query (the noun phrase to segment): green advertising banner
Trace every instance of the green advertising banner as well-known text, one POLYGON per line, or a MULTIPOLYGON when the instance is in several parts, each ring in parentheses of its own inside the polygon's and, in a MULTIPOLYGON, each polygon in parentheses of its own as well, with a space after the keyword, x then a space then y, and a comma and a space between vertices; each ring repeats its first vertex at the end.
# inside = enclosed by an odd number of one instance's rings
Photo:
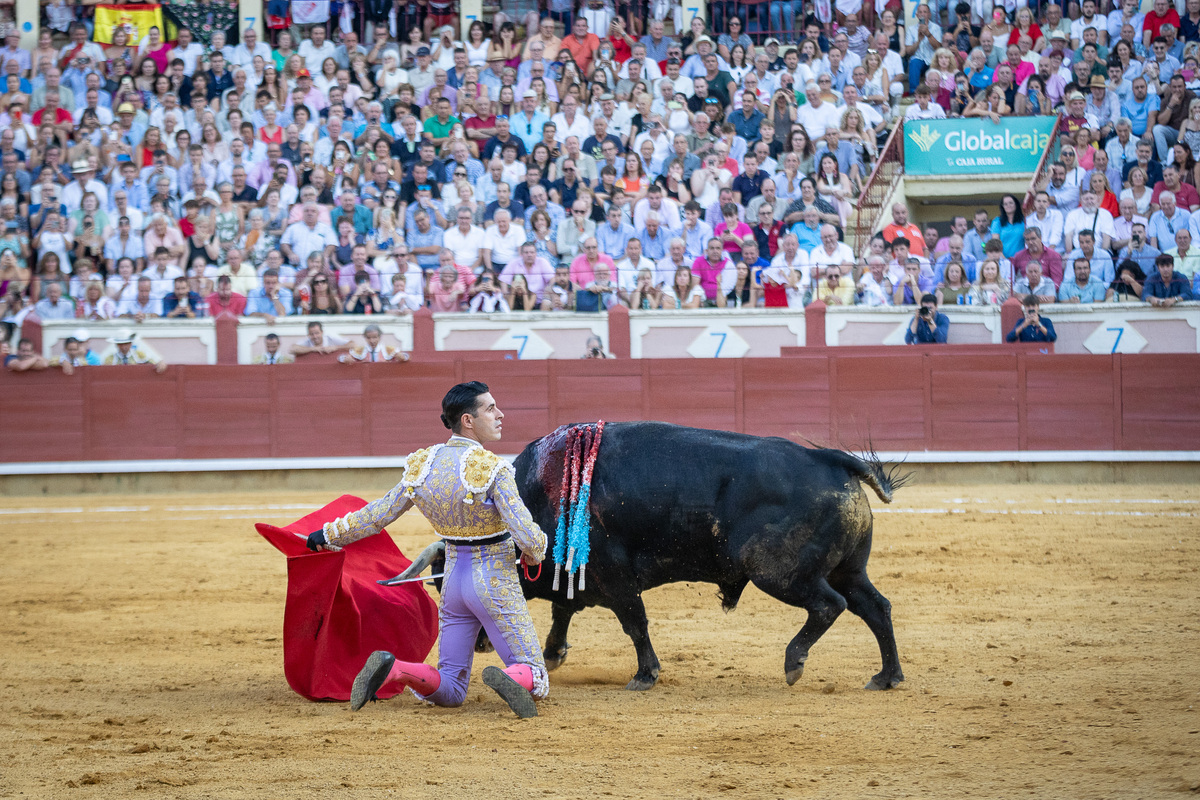
POLYGON ((1034 173, 1058 122, 1057 117, 1044 117, 1004 118, 998 124, 987 118, 974 119, 914 120, 904 122, 905 173, 909 175, 949 175, 995 173, 1034 173))

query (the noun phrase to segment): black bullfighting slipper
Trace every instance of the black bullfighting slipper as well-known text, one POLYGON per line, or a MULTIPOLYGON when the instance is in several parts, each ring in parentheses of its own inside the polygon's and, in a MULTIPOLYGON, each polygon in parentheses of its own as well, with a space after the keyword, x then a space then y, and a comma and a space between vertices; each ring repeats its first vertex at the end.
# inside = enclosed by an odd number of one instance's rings
POLYGON ((519 718, 529 718, 538 716, 537 708, 531 693, 498 667, 488 666, 483 670, 482 677, 483 682, 497 693, 509 706, 519 718))
POLYGON ((395 661, 395 656, 386 651, 375 651, 370 655, 365 664, 354 680, 351 693, 351 711, 358 711, 369 701, 377 701, 376 693, 384 684, 395 661))

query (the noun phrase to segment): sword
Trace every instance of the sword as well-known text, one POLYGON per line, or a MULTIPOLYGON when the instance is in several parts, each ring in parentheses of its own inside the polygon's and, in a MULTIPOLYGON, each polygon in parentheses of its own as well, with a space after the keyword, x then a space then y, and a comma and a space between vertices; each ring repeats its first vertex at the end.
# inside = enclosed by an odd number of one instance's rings
POLYGON ((408 578, 401 578, 398 576, 394 578, 376 581, 379 585, 388 586, 395 586, 399 585, 444 577, 445 572, 426 576, 419 576, 408 578))

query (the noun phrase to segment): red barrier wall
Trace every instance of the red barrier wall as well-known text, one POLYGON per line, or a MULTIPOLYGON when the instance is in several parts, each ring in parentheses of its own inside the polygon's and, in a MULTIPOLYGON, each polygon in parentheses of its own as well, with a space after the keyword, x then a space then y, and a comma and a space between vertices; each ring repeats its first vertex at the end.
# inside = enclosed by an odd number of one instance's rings
POLYGON ((148 367, 85 368, 68 377, 57 371, 0 375, 0 462, 136 459, 402 455, 446 435, 437 418, 443 393, 455 382, 477 378, 490 384, 507 416, 503 452, 513 452, 560 424, 577 421, 653 419, 856 448, 870 442, 879 450, 1200 450, 1200 355, 1045 355, 1029 352, 882 347, 801 349, 780 359, 515 361, 459 357, 402 364, 301 364, 278 367, 234 366, 175 366, 158 376, 148 367))

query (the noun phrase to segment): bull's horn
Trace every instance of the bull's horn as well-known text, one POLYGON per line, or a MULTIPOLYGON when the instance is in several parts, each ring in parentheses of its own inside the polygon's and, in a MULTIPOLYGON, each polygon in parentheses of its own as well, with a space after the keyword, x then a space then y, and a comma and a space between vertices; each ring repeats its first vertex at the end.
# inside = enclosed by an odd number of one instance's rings
POLYGON ((403 572, 396 576, 393 580, 402 580, 414 578, 421 574, 436 558, 444 554, 445 548, 445 542, 438 540, 426 547, 403 572))

